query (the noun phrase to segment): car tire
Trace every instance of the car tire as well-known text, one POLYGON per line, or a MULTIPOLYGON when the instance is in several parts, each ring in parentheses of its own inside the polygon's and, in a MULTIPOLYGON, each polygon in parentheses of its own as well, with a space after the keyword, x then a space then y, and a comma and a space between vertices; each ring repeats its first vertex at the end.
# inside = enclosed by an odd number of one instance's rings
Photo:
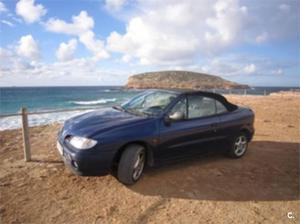
POLYGON ((230 143, 230 147, 228 153, 228 155, 232 158, 239 158, 243 156, 246 152, 248 147, 248 141, 247 137, 245 133, 241 132, 232 139, 230 143))
POLYGON ((146 160, 146 151, 144 147, 142 146, 137 144, 133 144, 126 147, 124 151, 121 156, 118 166, 117 177, 120 182, 126 185, 131 185, 138 181, 142 175, 146 160))

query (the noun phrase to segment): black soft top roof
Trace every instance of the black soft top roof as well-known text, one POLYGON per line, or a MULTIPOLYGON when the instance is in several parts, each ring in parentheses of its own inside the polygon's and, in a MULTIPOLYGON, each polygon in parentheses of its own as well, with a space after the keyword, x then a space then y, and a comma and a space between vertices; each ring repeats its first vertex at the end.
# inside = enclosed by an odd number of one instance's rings
POLYGON ((223 95, 216 93, 209 92, 203 91, 192 91, 188 90, 190 91, 175 91, 180 93, 180 95, 198 95, 205 96, 216 99, 217 100, 221 102, 227 109, 227 110, 232 111, 236 110, 238 107, 238 106, 229 102, 223 95))
POLYGON ((234 104, 229 102, 223 95, 216 93, 204 91, 191 90, 179 89, 148 89, 151 91, 159 91, 170 92, 179 95, 200 95, 205 96, 216 99, 217 100, 220 102, 226 107, 228 111, 233 111, 237 109, 238 107, 238 106, 234 104))

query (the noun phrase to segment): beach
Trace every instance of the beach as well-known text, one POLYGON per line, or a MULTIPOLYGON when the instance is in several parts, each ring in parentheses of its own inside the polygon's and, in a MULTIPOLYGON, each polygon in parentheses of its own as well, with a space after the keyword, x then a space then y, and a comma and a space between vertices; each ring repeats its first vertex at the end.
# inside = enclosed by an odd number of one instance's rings
POLYGON ((22 133, 20 129, 0 131, 0 223, 181 223, 299 223, 300 213, 300 95, 295 93, 278 93, 267 96, 253 96, 227 95, 229 100, 239 105, 251 107, 255 113, 255 135, 245 156, 239 160, 227 158, 223 155, 204 156, 178 164, 147 170, 139 182, 133 186, 127 187, 118 182, 113 176, 89 177, 74 176, 64 165, 56 149, 56 135, 62 125, 57 123, 30 128, 30 139, 32 150, 32 162, 25 163, 23 157, 22 133))

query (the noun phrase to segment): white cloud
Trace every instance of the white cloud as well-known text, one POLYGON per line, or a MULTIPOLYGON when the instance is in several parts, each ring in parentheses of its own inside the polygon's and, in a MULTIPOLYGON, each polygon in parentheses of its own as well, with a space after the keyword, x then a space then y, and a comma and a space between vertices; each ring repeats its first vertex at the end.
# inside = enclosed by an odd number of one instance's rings
POLYGON ((105 48, 104 43, 101 39, 96 39, 94 32, 92 30, 94 26, 94 21, 92 17, 90 17, 86 11, 81 11, 78 16, 72 16, 72 22, 68 23, 63 20, 57 19, 51 19, 46 22, 45 25, 46 30, 57 33, 61 33, 71 35, 77 36, 82 44, 90 51, 94 54, 94 58, 97 60, 110 57, 105 48))
POLYGON ((35 0, 20 0, 16 5, 16 14, 21 16, 27 23, 31 23, 39 21, 41 17, 45 15, 47 12, 43 5, 40 4, 36 4, 35 6, 35 0))
POLYGON ((272 74, 276 75, 280 75, 284 74, 283 70, 280 68, 278 69, 276 69, 272 71, 272 74))
POLYGON ((108 49, 113 52, 122 53, 121 57, 123 61, 133 60, 137 59, 141 64, 152 65, 180 65, 193 64, 200 58, 205 58, 209 56, 219 56, 224 52, 232 47, 245 43, 260 43, 280 40, 288 38, 299 38, 299 31, 294 27, 299 27, 300 16, 297 1, 290 1, 284 5, 281 0, 266 1, 224 0, 166 0, 162 1, 158 0, 138 0, 135 3, 133 12, 124 8, 116 17, 122 17, 122 13, 126 19, 126 32, 113 31, 107 38, 108 49), (289 16, 283 15, 282 11, 289 12, 289 16), (280 29, 277 27, 280 23, 280 29))
POLYGON ((64 42, 59 45, 59 47, 56 52, 56 56, 58 60, 63 61, 67 61, 73 59, 75 51, 77 47, 77 41, 76 39, 72 39, 65 43, 64 42))
POLYGON ((190 63, 200 54, 207 54, 220 51, 229 46, 235 44, 239 36, 244 19, 243 17, 247 15, 247 8, 239 5, 237 0, 215 1, 214 5, 210 0, 189 0, 185 1, 173 0, 168 1, 140 1, 141 13, 135 13, 136 16, 132 17, 128 22, 125 33, 112 32, 107 39, 108 47, 111 51, 123 53, 128 58, 137 58, 143 64, 181 64, 190 63))
POLYGON ((285 13, 291 12, 290 11, 290 5, 285 4, 281 4, 280 6, 279 4, 279 10, 285 13))
POLYGON ((255 38, 257 39, 255 39, 257 43, 262 43, 267 41, 268 40, 268 36, 269 36, 267 32, 264 32, 262 33, 255 38))
POLYGON ((16 72, 20 72, 20 73, 30 67, 30 63, 22 57, 15 53, 14 51, 3 48, 0 48, 0 74, 4 77, 11 75, 16 72))
POLYGON ((126 0, 105 0, 105 5, 108 10, 117 11, 121 9, 124 5, 126 2, 126 0))
POLYGON ((122 58, 121 60, 126 63, 129 63, 131 60, 132 59, 130 55, 126 55, 126 53, 122 58))
MULTIPOLYGON (((130 71, 122 68, 106 68, 99 64, 92 58, 78 58, 65 61, 61 61, 53 63, 47 63, 40 61, 29 61, 18 55, 11 49, 0 48, 0 80, 1 86, 22 85, 78 85, 108 85, 125 84, 129 74, 133 74, 146 71, 144 67, 134 66, 134 70, 130 71)), ((230 80, 242 83, 248 83, 264 85, 269 82, 275 85, 287 84, 286 80, 289 79, 288 84, 298 83, 298 75, 290 76, 284 72, 293 69, 297 69, 298 64, 297 61, 285 64, 270 58, 258 57, 251 55, 237 55, 227 54, 221 57, 208 58, 202 63, 184 66, 168 66, 169 69, 189 70, 207 73, 220 76, 230 80), (244 68, 248 67, 247 71, 252 70, 255 65, 255 71, 248 76, 244 68), (274 75, 278 75, 275 80, 274 75)), ((154 69, 148 68, 148 72, 154 69)))
POLYGON ((1 86, 8 86, 15 85, 19 86, 46 85, 46 86, 53 85, 109 85, 124 84, 128 76, 124 70, 117 70, 107 69, 98 66, 98 63, 92 58, 79 58, 66 61, 62 61, 51 63, 47 63, 40 61, 31 61, 25 60, 13 51, 8 49, 0 48, 0 80, 1 86))
MULTIPOLYGON (((195 64, 194 67, 190 66, 181 68, 195 71, 204 72, 215 75, 221 76, 225 78, 229 78, 244 83, 243 79, 252 79, 255 83, 255 78, 250 77, 256 77, 258 83, 260 79, 264 79, 266 77, 274 77, 274 75, 278 75, 285 74, 284 71, 293 70, 298 70, 298 65, 297 60, 288 62, 283 62, 279 60, 272 58, 257 56, 250 54, 226 54, 220 57, 212 57, 214 58, 204 60, 204 62, 200 64, 195 64)), ((295 75, 295 79, 298 77, 295 75)))
POLYGON ((52 18, 46 22, 45 26, 47 30, 53 32, 58 33, 62 33, 72 35, 79 35, 93 29, 94 25, 94 21, 92 17, 90 17, 86 11, 81 11, 78 16, 73 16, 72 18, 72 22, 68 23, 63 20, 57 19, 52 18))
POLYGON ((225 56, 227 57, 215 58, 206 61, 203 65, 198 68, 194 69, 203 72, 214 75, 226 77, 232 77, 241 74, 245 74, 244 67, 245 66, 243 62, 241 62, 239 58, 232 58, 229 56, 225 56))
MULTIPOLYGON (((288 1, 283 4, 281 0, 264 1, 232 0, 163 0, 134 0, 120 3, 120 7, 110 8, 116 12, 111 14, 125 20, 126 26, 125 32, 112 32, 104 41, 99 33, 94 32, 95 21, 86 11, 82 11, 77 15, 73 16, 69 21, 56 18, 52 18, 43 24, 48 31, 69 35, 76 41, 67 41, 61 44, 57 50, 56 55, 60 61, 56 63, 44 63, 40 61, 33 63, 40 55, 37 44, 30 35, 20 39, 16 52, 10 53, 0 49, 0 63, 2 67, 1 74, 8 77, 12 74, 21 77, 23 73, 29 77, 36 76, 42 78, 49 77, 49 84, 52 77, 68 81, 69 77, 77 78, 78 80, 85 79, 87 74, 94 74, 90 76, 96 80, 100 76, 104 79, 114 78, 109 76, 101 76, 102 70, 96 67, 97 60, 109 56, 106 50, 121 53, 119 60, 113 60, 108 63, 101 63, 101 66, 111 66, 111 63, 122 61, 130 65, 120 65, 127 72, 132 64, 138 71, 169 68, 205 71, 209 73, 226 77, 243 77, 241 78, 272 76, 276 74, 292 74, 300 63, 294 62, 295 66, 291 69, 279 59, 263 58, 258 59, 254 57, 247 56, 233 59, 228 56, 231 47, 242 46, 245 42, 253 44, 267 42, 274 44, 279 40, 289 41, 299 40, 299 30, 294 28, 299 26, 299 5, 297 1, 288 1), (89 59, 73 59, 76 46, 81 42, 92 55, 89 59), (136 64, 137 60, 144 65, 152 66, 140 66, 136 64)), ((38 7, 37 1, 28 0, 19 2, 30 2, 34 7, 38 7)), ((12 16, 5 20, 16 22, 12 16)))
POLYGON ((232 44, 233 41, 235 41, 242 27, 244 18, 247 14, 247 7, 244 6, 240 7, 237 1, 231 1, 233 0, 225 1, 220 0, 215 3, 213 8, 215 15, 206 19, 206 25, 214 31, 205 31, 205 37, 206 41, 212 45, 219 44, 232 44))
POLYGON ((247 74, 251 74, 256 72, 256 68, 255 64, 249 64, 250 65, 246 65, 244 68, 244 72, 247 74))
POLYGON ((1 20, 1 24, 2 23, 8 26, 13 27, 14 27, 14 24, 11 22, 7 20, 1 20))
POLYGON ((0 14, 3 12, 7 12, 8 10, 3 2, 0 1, 0 14))
POLYGON ((98 39, 95 38, 95 36, 94 32, 90 31, 84 33, 79 35, 79 39, 86 47, 89 50, 94 53, 95 59, 99 59, 108 58, 109 56, 104 47, 104 43, 102 40, 98 39))
POLYGON ((36 60, 39 59, 40 55, 40 51, 38 45, 34 39, 31 35, 27 35, 21 37, 18 43, 17 50, 16 48, 18 55, 32 60, 36 60))
POLYGON ((298 30, 294 28, 299 26, 300 17, 299 8, 299 1, 285 1, 284 5, 282 0, 273 0, 271 1, 250 1, 246 2, 247 4, 249 15, 249 21, 247 26, 243 27, 243 32, 245 35, 246 39, 254 37, 254 41, 258 34, 263 34, 265 31, 268 35, 266 42, 287 40, 288 39, 293 39, 295 40, 300 38, 298 30))
POLYGON ((19 18, 14 16, 15 15, 10 14, 9 17, 15 22, 21 24, 23 23, 23 20, 19 18))

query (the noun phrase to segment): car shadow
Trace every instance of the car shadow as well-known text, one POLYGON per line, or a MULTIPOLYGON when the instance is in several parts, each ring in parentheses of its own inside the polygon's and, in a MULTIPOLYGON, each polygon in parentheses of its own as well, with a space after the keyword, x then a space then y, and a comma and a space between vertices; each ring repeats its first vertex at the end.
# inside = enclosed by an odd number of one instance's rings
POLYGON ((147 170, 141 180, 137 183, 128 189, 144 195, 159 196, 166 198, 178 198, 200 200, 237 201, 255 201, 300 200, 299 164, 300 143, 261 141, 255 141, 250 144, 247 152, 244 157, 237 159, 231 159, 219 154, 215 154, 207 156, 199 156, 199 158, 154 169, 147 170))

